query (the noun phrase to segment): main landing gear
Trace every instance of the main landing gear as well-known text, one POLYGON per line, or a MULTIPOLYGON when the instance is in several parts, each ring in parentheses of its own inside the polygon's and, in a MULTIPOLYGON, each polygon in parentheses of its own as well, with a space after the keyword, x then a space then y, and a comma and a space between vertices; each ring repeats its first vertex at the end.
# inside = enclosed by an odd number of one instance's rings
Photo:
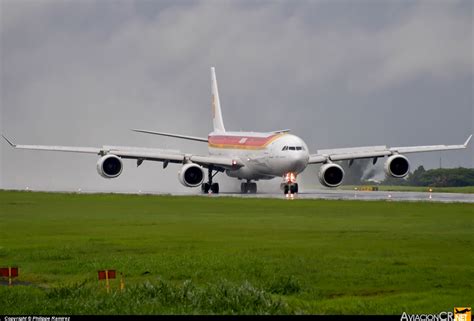
POLYGON ((285 195, 291 194, 289 195, 297 194, 298 192, 298 183, 296 183, 296 174, 294 173, 288 173, 284 175, 284 181, 281 185, 282 191, 283 189, 285 195))
POLYGON ((212 183, 212 181, 213 177, 220 171, 216 171, 213 175, 213 167, 211 166, 209 166, 208 171, 208 182, 206 182, 201 185, 202 192, 206 194, 210 192, 214 194, 220 193, 219 192, 219 184, 217 183, 212 183))
POLYGON ((244 194, 250 193, 251 194, 256 194, 257 192, 257 184, 255 183, 250 182, 250 180, 249 180, 246 182, 241 183, 241 193, 244 194))

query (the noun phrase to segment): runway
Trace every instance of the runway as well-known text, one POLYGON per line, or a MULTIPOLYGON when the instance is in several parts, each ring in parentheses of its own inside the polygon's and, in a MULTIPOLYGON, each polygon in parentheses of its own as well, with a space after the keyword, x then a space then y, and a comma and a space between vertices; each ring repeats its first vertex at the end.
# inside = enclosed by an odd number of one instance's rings
POLYGON ((146 190, 134 191, 118 191, 108 192, 96 190, 88 190, 84 189, 72 190, 50 190, 28 189, 26 191, 66 193, 89 194, 108 194, 112 193, 117 194, 154 195, 173 196, 190 196, 215 197, 261 198, 288 199, 294 200, 303 199, 319 199, 342 200, 350 200, 373 201, 377 200, 394 201, 414 201, 437 202, 451 203, 455 202, 474 203, 474 194, 462 193, 440 193, 418 192, 372 191, 330 190, 322 189, 314 189, 308 190, 304 189, 299 193, 292 196, 285 196, 282 191, 278 190, 274 192, 259 192, 256 194, 244 194, 223 191, 218 194, 204 194, 193 192, 166 193, 155 191, 146 190))
POLYGON ((222 193, 211 195, 214 196, 227 196, 245 198, 268 198, 291 199, 321 199, 344 200, 359 200, 372 201, 376 200, 397 201, 414 201, 441 202, 450 203, 455 202, 474 203, 474 194, 454 193, 404 192, 374 191, 358 191, 336 190, 305 190, 293 196, 293 198, 287 197, 281 193, 269 193, 247 194, 222 193))

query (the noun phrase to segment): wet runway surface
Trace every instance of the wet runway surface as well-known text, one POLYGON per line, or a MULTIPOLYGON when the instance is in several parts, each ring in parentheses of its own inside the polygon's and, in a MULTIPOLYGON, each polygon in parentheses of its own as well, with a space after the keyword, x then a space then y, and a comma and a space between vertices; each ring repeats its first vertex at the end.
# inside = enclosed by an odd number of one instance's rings
MULTIPOLYGON (((444 202, 448 203, 453 202, 457 202, 474 203, 474 194, 452 193, 440 193, 418 192, 400 192, 378 191, 359 191, 337 190, 306 190, 293 196, 293 199, 323 199, 346 200, 377 200, 400 201, 416 201, 439 202, 444 202)), ((280 193, 239 194, 227 193, 221 193, 213 196, 226 196, 248 198, 273 198, 286 199, 292 197, 285 197, 282 192, 280 193)))
POLYGON ((418 192, 401 192, 379 191, 330 190, 323 189, 316 190, 303 190, 299 193, 292 196, 285 196, 282 191, 268 192, 260 192, 257 194, 246 194, 223 192, 216 194, 208 194, 204 195, 196 192, 190 193, 165 193, 154 191, 141 191, 134 192, 130 191, 110 192, 87 190, 80 190, 60 191, 49 191, 49 192, 72 193, 78 193, 91 194, 89 193, 106 194, 112 193, 121 194, 154 195, 185 196, 220 197, 258 198, 293 199, 321 199, 344 200, 364 200, 368 201, 373 200, 400 201, 415 201, 438 202, 450 203, 453 202, 474 203, 474 194, 460 193, 440 193, 418 192))

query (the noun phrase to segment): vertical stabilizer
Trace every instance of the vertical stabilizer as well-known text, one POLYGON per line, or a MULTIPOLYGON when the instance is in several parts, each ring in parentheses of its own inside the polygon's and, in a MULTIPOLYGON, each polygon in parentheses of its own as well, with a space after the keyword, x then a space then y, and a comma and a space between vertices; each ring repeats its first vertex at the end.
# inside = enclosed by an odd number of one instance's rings
POLYGON ((215 72, 215 68, 211 67, 212 92, 211 103, 213 122, 214 132, 225 132, 225 130, 222 115, 220 102, 219 98, 217 82, 215 72))

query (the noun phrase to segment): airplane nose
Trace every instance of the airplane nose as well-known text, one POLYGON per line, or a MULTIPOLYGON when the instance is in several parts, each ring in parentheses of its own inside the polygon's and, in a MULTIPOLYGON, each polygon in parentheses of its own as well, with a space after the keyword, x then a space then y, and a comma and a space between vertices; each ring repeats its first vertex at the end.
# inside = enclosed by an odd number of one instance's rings
POLYGON ((291 156, 291 163, 292 171, 299 172, 303 171, 306 168, 309 156, 304 153, 297 153, 291 156))

